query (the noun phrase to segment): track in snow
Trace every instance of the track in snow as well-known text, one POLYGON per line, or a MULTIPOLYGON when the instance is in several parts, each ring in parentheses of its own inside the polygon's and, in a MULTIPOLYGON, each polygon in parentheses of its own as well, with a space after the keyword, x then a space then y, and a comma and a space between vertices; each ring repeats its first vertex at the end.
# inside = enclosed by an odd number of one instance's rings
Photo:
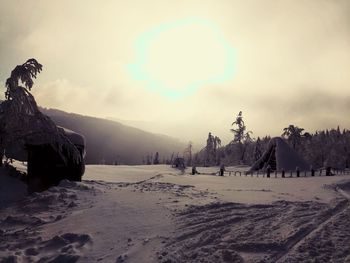
POLYGON ((181 213, 178 217, 178 231, 175 237, 171 239, 160 253, 165 255, 160 262, 306 262, 313 258, 317 258, 319 262, 345 262, 350 254, 350 231, 347 226, 350 213, 349 199, 339 188, 338 192, 344 196, 332 207, 326 204, 314 202, 292 202, 280 201, 264 205, 249 205, 234 203, 216 203, 204 206, 191 207, 181 213))

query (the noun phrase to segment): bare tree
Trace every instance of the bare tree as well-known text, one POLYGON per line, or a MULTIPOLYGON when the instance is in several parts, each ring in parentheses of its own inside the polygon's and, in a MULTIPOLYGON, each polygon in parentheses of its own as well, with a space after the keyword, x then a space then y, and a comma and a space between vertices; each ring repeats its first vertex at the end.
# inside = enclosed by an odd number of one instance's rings
POLYGON ((192 165, 192 154, 193 144, 190 140, 185 150, 184 151, 184 157, 187 157, 187 165, 192 165))

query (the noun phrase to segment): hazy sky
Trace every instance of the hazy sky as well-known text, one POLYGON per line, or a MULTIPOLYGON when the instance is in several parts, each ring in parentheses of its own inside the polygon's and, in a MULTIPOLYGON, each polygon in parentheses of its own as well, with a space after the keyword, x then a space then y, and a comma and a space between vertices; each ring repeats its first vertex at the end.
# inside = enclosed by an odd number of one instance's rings
POLYGON ((2 88, 13 67, 31 57, 36 58, 44 67, 32 90, 39 105, 87 115, 128 120, 142 128, 196 142, 205 140, 209 131, 220 137, 226 144, 232 137, 229 130, 235 115, 242 110, 247 125, 255 137, 267 134, 280 135, 283 128, 292 123, 309 131, 334 127, 350 128, 350 1, 325 0, 273 1, 176 0, 100 1, 76 0, 72 1, 0 0, 0 79, 2 88))

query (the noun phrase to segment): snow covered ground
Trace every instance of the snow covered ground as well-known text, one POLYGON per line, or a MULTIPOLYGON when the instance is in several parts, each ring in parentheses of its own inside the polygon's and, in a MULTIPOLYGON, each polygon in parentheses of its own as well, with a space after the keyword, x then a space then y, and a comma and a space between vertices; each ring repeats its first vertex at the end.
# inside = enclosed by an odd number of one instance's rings
MULTIPOLYGON (((86 166, 86 173, 82 183, 64 181, 58 186, 41 193, 26 195, 24 183, 12 177, 7 176, 8 172, 0 168, 0 262, 177 262, 350 262, 350 229, 349 225, 350 213, 350 175, 328 177, 270 178, 243 176, 228 176, 222 177, 210 175, 219 169, 198 167, 199 171, 207 174, 189 175, 189 169, 184 174, 166 165, 148 166, 86 166)), ((245 167, 230 168, 244 171, 245 167)))

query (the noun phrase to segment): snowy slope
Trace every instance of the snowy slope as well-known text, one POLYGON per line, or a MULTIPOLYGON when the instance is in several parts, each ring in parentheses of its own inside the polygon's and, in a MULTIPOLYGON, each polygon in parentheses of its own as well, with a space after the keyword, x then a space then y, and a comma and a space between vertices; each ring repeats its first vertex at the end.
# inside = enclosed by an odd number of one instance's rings
MULTIPOLYGON (((87 166, 84 182, 78 183, 64 181, 58 186, 41 193, 28 196, 19 195, 17 199, 0 209, 0 262, 184 262, 309 262, 312 258, 318 262, 350 262, 350 229, 347 224, 350 214, 349 200, 350 190, 350 178, 346 176, 303 178, 261 178, 241 176, 222 177, 201 174, 193 176, 165 166, 87 166)), ((218 168, 198 168, 201 172, 214 173, 218 168)), ((2 173, 3 182, 13 180, 2 173)))
POLYGON ((156 134, 148 132, 132 127, 130 127, 114 121, 71 113, 53 109, 47 109, 41 108, 42 112, 47 115, 58 125, 69 129, 83 135, 86 141, 86 150, 87 154, 85 160, 87 164, 98 164, 102 163, 111 164, 116 162, 119 164, 142 164, 142 160, 147 156, 159 152, 160 162, 165 158, 170 158, 173 153, 182 152, 186 146, 183 142, 165 135, 156 134))

